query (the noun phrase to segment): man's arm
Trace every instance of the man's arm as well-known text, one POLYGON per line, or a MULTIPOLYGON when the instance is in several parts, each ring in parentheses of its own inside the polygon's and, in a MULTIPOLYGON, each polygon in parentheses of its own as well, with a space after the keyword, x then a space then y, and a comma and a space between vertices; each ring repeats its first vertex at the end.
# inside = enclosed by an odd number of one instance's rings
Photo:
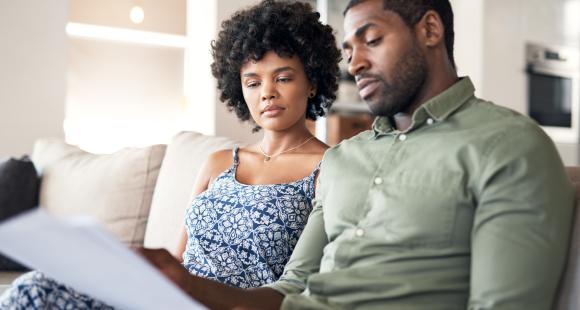
POLYGON ((283 295, 294 294, 298 294, 305 290, 308 277, 312 274, 319 272, 319 270, 324 248, 328 242, 327 235, 324 228, 323 209, 320 201, 318 198, 314 200, 314 207, 309 217, 306 225, 289 260, 286 265, 283 273, 279 280, 266 286, 274 289, 283 295))
POLYGON ((470 309, 550 309, 554 295, 563 267, 568 244, 574 196, 573 189, 565 173, 559 156, 552 143, 539 128, 526 124, 509 131, 490 145, 489 151, 484 155, 477 194, 478 202, 472 234, 472 253, 470 309))

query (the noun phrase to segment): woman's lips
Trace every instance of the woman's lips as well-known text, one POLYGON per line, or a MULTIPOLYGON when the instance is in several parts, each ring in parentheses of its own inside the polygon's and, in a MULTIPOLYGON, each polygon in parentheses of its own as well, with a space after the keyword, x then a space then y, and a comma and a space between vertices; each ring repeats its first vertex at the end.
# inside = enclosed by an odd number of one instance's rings
POLYGON ((262 115, 266 117, 275 117, 281 114, 282 114, 285 109, 283 107, 277 106, 268 106, 262 113, 262 115))

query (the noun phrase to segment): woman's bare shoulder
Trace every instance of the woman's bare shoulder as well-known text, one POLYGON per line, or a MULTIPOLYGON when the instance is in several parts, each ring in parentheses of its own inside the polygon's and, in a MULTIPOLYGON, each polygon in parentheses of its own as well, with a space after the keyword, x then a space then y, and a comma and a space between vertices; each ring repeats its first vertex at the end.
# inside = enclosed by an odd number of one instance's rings
POLYGON ((318 156, 322 157, 322 156, 324 153, 329 147, 328 145, 321 141, 317 139, 315 139, 312 144, 312 146, 310 152, 317 155, 318 156))
POLYGON ((230 160, 231 161, 233 157, 233 150, 231 149, 221 149, 223 150, 219 150, 212 153, 208 156, 208 162, 217 162, 230 160))
POLYGON ((233 163, 233 149, 225 149, 214 152, 208 156, 204 165, 204 169, 207 175, 212 179, 214 178, 222 172, 229 168, 233 163))

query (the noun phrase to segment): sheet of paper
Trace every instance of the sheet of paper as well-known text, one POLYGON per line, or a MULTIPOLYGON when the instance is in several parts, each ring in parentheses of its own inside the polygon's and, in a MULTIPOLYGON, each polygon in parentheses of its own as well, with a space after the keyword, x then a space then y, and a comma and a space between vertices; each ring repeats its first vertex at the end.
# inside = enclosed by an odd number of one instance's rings
POLYGON ((189 297, 144 259, 99 227, 97 223, 87 218, 63 219, 55 218, 42 209, 29 212, 0 224, 0 252, 60 282, 120 309, 142 309, 146 310, 171 309, 206 309, 202 305, 189 297))

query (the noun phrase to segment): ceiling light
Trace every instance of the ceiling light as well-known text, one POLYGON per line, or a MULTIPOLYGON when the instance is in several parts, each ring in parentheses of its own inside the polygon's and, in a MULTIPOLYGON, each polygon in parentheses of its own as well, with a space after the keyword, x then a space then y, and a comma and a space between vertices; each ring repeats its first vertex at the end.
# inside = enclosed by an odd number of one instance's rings
POLYGON ((130 18, 133 23, 137 24, 141 24, 144 20, 144 11, 142 7, 138 6, 135 6, 131 8, 130 13, 130 18))

